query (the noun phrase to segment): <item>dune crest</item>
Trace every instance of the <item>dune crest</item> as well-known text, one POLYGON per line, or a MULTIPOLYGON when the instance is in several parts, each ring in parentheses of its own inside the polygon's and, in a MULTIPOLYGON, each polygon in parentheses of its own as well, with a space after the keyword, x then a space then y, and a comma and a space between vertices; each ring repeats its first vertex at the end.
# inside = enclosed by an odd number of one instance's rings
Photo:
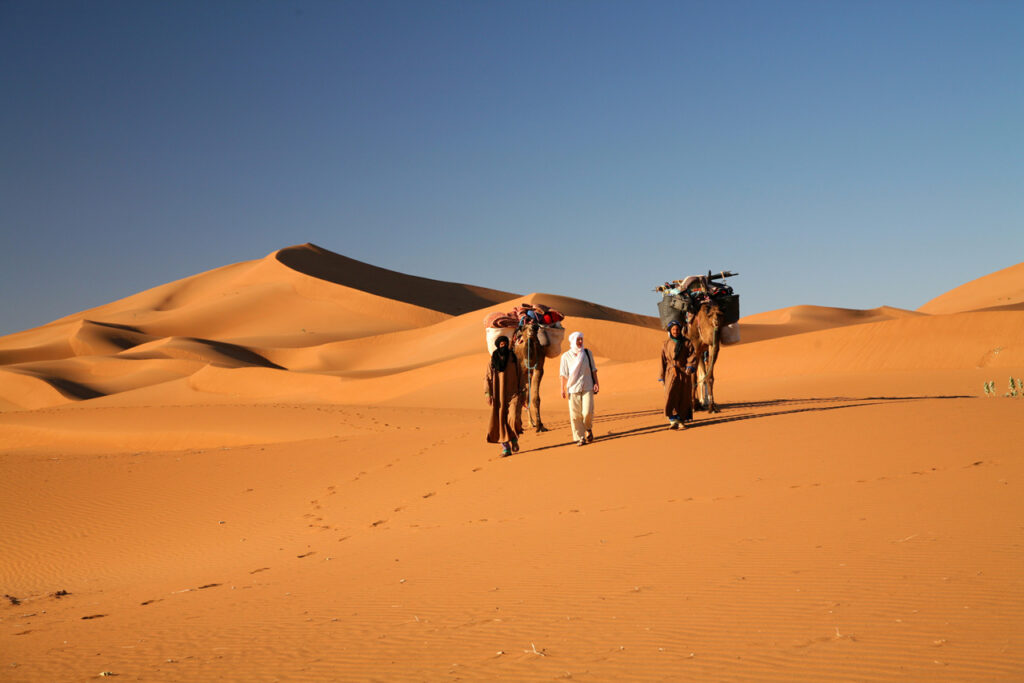
POLYGON ((1024 303, 1024 261, 1017 264, 989 274, 961 285, 929 301, 917 309, 919 312, 931 314, 945 314, 976 310, 1019 306, 1024 303))
POLYGON ((282 249, 272 255, 281 263, 299 273, 325 281, 374 294, 378 296, 453 315, 457 315, 482 308, 494 303, 512 298, 515 294, 479 287, 413 276, 375 266, 340 255, 313 244, 309 243, 282 249))

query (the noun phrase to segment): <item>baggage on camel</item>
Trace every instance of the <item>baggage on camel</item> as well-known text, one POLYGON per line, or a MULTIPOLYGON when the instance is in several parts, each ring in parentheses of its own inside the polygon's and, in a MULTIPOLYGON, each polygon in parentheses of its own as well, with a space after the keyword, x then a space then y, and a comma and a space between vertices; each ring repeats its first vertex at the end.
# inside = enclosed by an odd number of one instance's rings
POLYGON ((561 312, 542 304, 523 303, 508 312, 496 311, 486 314, 484 320, 487 354, 494 350, 494 342, 498 336, 506 336, 513 344, 516 331, 529 321, 538 325, 537 341, 541 346, 545 357, 554 358, 560 355, 565 331, 561 324, 565 317, 561 312))
MULTIPOLYGON (((674 319, 685 319, 688 314, 696 314, 704 298, 711 298, 719 307, 724 315, 724 321, 727 326, 735 325, 740 317, 739 295, 734 293, 732 287, 718 280, 739 275, 730 271, 722 271, 714 275, 709 271, 707 275, 687 277, 683 279, 665 283, 655 289, 663 294, 662 300, 658 302, 659 318, 663 329, 667 329, 667 324, 674 319)), ((728 332, 729 340, 722 343, 734 343, 739 339, 738 325, 728 332)))

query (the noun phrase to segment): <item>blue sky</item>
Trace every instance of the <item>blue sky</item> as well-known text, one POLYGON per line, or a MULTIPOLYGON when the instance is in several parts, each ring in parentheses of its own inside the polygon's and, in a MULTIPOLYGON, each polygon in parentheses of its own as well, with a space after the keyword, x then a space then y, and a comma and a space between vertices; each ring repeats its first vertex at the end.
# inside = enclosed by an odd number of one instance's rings
POLYGON ((658 282, 709 269, 733 269, 744 315, 801 303, 868 309, 882 304, 913 308, 957 285, 1024 259, 1024 2, 907 1, 709 2, 574 1, 458 2, 184 2, 0 0, 0 335, 21 330, 179 278, 309 241, 351 257, 411 274, 521 292, 550 291, 654 316, 658 282))

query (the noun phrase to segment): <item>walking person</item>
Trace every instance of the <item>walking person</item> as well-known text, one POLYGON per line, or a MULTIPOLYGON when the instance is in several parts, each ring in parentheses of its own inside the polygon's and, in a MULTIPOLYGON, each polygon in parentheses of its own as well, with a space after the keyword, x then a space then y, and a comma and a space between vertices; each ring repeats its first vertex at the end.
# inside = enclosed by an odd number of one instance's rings
POLYGON ((514 431, 510 419, 510 404, 519 392, 521 384, 520 367, 518 362, 511 350, 509 339, 504 336, 498 336, 487 369, 485 392, 491 409, 487 437, 488 443, 500 443, 502 448, 501 455, 506 457, 519 450, 518 433, 514 431))
POLYGON ((677 320, 672 320, 668 326, 668 337, 662 345, 661 354, 661 374, 658 381, 664 383, 665 391, 665 414, 668 419, 670 429, 685 429, 685 423, 692 419, 692 376, 696 371, 697 355, 690 340, 684 333, 682 324, 677 320))
POLYGON ((573 437, 578 446, 582 446, 593 441, 593 433, 592 429, 594 406, 594 395, 599 392, 597 370, 590 350, 584 347, 582 332, 575 332, 569 335, 569 350, 562 354, 560 364, 561 397, 568 400, 570 419, 573 437))

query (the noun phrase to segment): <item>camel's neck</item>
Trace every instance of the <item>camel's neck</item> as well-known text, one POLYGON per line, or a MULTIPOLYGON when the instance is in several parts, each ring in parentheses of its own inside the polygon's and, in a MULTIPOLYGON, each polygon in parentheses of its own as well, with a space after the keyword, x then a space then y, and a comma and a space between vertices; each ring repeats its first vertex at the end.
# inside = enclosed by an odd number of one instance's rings
POLYGON ((697 327, 700 339, 705 344, 712 344, 718 336, 719 327, 713 319, 705 316, 699 316, 697 320, 697 327))
POLYGON ((522 339, 516 346, 517 350, 524 355, 529 351, 530 355, 540 353, 541 348, 539 343, 536 338, 522 339))

